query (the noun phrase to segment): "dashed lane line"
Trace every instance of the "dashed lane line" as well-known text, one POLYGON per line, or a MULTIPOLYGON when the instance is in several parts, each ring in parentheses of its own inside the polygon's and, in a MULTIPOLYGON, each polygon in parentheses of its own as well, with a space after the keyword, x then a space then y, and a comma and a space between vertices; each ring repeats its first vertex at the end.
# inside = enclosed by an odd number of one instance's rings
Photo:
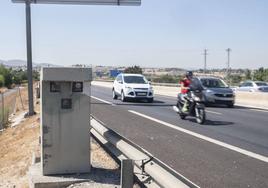
POLYGON ((206 110, 206 112, 219 115, 223 115, 221 114, 223 113, 217 112, 206 110))
POLYGON ((251 108, 252 109, 248 109, 252 111, 264 112, 268 113, 268 110, 264 110, 251 108))
POLYGON ((107 104, 112 105, 114 104, 110 102, 99 98, 94 96, 91 96, 91 98, 95 99, 107 104))

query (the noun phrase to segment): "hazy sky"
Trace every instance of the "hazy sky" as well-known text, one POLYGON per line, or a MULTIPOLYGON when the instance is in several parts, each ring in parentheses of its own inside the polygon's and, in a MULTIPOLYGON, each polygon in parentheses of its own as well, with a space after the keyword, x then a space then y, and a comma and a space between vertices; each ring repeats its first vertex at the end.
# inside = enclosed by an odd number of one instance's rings
MULTIPOLYGON (((225 68, 227 57, 225 48, 231 48, 231 67, 236 68, 257 68, 261 66, 268 67, 268 0, 263 0, 142 0, 142 7, 88 6, 56 5, 32 5, 33 57, 33 61, 40 63, 52 63, 60 65, 85 64, 102 65, 139 65, 149 67, 168 67, 203 68, 203 49, 207 48, 209 54, 207 58, 208 68, 225 68)), ((0 0, 0 59, 6 60, 11 59, 26 59, 25 24, 25 8, 23 4, 14 4, 9 0, 0 0)))

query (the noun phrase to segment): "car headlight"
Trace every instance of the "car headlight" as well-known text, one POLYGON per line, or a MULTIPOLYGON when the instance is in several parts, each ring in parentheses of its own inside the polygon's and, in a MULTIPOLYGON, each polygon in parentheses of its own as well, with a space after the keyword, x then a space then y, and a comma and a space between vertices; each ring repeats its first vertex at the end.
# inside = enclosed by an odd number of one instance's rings
POLYGON ((133 89, 132 88, 128 86, 125 86, 125 89, 129 91, 133 89))
POLYGON ((151 86, 148 88, 151 90, 153 90, 153 87, 151 86))
POLYGON ((200 97, 194 96, 194 100, 197 101, 201 101, 200 97))
POLYGON ((213 94, 215 92, 209 89, 207 89, 206 92, 210 94, 213 94))

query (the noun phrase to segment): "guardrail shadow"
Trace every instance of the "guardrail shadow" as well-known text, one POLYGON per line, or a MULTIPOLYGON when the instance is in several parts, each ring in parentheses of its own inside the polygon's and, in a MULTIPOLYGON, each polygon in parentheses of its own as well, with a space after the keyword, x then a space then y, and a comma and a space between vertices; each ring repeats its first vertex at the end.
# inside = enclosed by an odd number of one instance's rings
POLYGON ((53 177, 57 177, 72 178, 79 180, 81 180, 86 183, 88 181, 84 181, 87 180, 91 182, 103 184, 117 185, 120 186, 120 169, 108 169, 92 167, 90 173, 73 174, 63 175, 53 175, 53 177))
POLYGON ((106 103, 100 102, 90 102, 91 105, 111 105, 106 103))

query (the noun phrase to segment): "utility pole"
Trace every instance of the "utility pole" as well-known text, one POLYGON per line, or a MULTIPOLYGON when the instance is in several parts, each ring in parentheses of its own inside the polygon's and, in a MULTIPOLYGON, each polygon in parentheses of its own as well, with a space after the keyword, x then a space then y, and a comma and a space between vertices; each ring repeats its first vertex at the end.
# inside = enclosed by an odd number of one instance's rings
POLYGON ((209 50, 205 49, 204 50, 204 55, 203 53, 204 57, 204 74, 206 74, 207 68, 207 57, 208 53, 206 52, 209 50))
POLYGON ((25 3, 26 10, 25 8, 26 14, 26 33, 27 51, 27 68, 28 86, 28 92, 29 110, 27 115, 31 116, 34 115, 33 95, 33 90, 32 71, 32 47, 31 28, 31 0, 26 0, 25 3))
POLYGON ((226 48, 227 54, 227 65, 226 76, 228 80, 228 84, 230 85, 230 77, 229 79, 230 73, 230 54, 231 50, 229 47, 227 50, 226 48))
POLYGON ((230 72, 230 55, 231 49, 229 48, 225 50, 227 51, 227 70, 227 72, 226 70, 228 76, 230 72))

